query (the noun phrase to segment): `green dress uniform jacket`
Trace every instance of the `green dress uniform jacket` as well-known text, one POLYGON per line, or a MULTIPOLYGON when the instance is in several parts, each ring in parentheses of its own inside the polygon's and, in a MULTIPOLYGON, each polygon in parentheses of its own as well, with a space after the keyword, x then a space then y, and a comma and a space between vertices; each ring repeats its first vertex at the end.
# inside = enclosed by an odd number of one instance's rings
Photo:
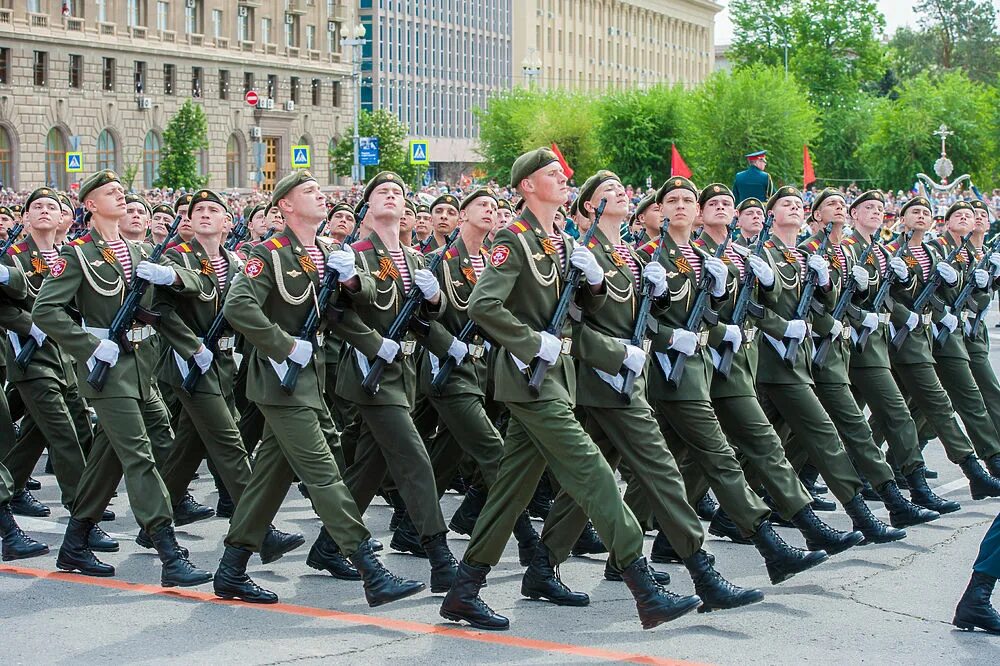
POLYGON ((754 165, 750 165, 747 169, 736 174, 732 189, 735 201, 737 205, 747 198, 754 197, 762 201, 767 201, 774 191, 774 185, 770 175, 754 165))
MULTIPOLYGON (((939 257, 937 250, 930 243, 921 243, 931 258, 931 265, 925 280, 918 262, 908 247, 903 250, 901 257, 910 269, 909 279, 904 282, 898 282, 890 289, 890 294, 897 305, 902 308, 902 321, 897 322, 895 313, 888 332, 890 340, 912 311, 914 301, 922 291, 927 281, 935 272, 934 266, 939 257)), ((931 320, 930 305, 922 312, 916 313, 920 318, 917 327, 909 333, 901 348, 897 350, 893 345, 889 345, 890 360, 893 365, 928 363, 933 363, 932 348, 932 335, 929 324, 931 320)), ((887 245, 887 250, 891 253, 895 253, 901 241, 897 240, 887 245)), ((939 287, 937 294, 940 296, 945 292, 939 287)))

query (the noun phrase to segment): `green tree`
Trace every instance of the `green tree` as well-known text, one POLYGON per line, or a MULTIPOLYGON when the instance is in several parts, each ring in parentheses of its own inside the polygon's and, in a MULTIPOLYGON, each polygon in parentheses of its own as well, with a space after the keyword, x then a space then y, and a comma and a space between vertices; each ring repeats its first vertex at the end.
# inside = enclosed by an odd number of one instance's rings
POLYGON ((890 45, 896 67, 904 78, 925 70, 946 71, 959 68, 964 70, 972 80, 993 83, 1000 72, 1000 35, 997 31, 997 11, 993 3, 987 0, 920 0, 913 8, 919 18, 920 30, 900 28, 894 36, 890 45))
POLYGON ((177 189, 182 188, 192 190, 204 187, 208 181, 208 176, 200 174, 198 159, 199 153, 209 147, 208 138, 207 119, 203 108, 188 98, 168 123, 163 134, 163 144, 159 175, 153 186, 177 189))
MULTIPOLYGON (((370 177, 379 171, 388 170, 397 173, 406 181, 414 184, 418 174, 418 168, 408 162, 408 145, 406 140, 409 128, 391 112, 380 107, 373 112, 362 110, 359 116, 359 136, 379 138, 380 162, 378 166, 366 167, 366 177, 370 177)), ((353 162, 353 127, 352 134, 341 139, 329 153, 335 173, 340 176, 351 176, 353 162)))

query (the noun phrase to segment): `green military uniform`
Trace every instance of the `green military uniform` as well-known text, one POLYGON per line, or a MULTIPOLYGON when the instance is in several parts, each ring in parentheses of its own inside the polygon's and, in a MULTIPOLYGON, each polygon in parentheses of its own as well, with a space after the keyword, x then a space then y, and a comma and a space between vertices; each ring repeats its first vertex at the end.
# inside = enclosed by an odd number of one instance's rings
MULTIPOLYGON (((965 345, 969 358, 969 365, 991 420, 1000 433, 1000 385, 989 358, 990 343, 988 326, 984 323, 980 325, 974 336, 972 334, 972 325, 977 313, 989 308, 996 285, 996 277, 987 290, 982 290, 975 294, 966 308, 963 326, 963 333, 965 337, 965 345)), ((1000 459, 994 457, 985 461, 992 475, 1000 477, 1000 459)), ((982 258, 982 247, 976 251, 977 261, 982 258)))
MULTIPOLYGON (((766 202, 774 192, 774 185, 770 175, 753 164, 743 171, 737 173, 734 179, 732 190, 736 204, 738 205, 747 198, 755 198, 766 202)), ((755 159, 766 155, 766 151, 759 151, 744 156, 748 159, 755 159)))

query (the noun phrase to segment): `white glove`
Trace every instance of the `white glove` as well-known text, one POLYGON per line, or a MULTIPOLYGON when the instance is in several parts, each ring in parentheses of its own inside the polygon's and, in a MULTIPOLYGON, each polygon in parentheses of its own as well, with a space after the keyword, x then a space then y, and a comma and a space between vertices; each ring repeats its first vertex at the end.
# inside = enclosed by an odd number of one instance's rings
POLYGON ((461 364, 468 353, 468 345, 460 340, 454 336, 447 352, 449 356, 453 357, 456 361, 456 365, 461 365, 461 364))
POLYGON ((938 273, 949 285, 953 285, 957 283, 958 277, 957 271, 948 263, 944 261, 941 261, 936 264, 936 270, 938 273))
POLYGON ((395 341, 390 338, 383 338, 380 348, 377 353, 377 357, 384 359, 388 363, 392 363, 395 359, 400 350, 400 345, 395 341))
POLYGON ((623 364, 627 369, 632 371, 637 375, 641 375, 645 366, 647 358, 646 352, 641 348, 629 344, 625 344, 626 354, 623 364))
POLYGON ((643 272, 643 277, 650 282, 652 288, 651 291, 653 298, 659 298, 664 294, 667 288, 667 280, 665 268, 658 262, 651 262, 644 267, 643 272))
POLYGON ((3 264, 0 264, 0 284, 7 284, 9 281, 10 274, 7 266, 3 264))
POLYGON ((306 340, 296 339, 291 352, 287 358, 300 366, 304 366, 308 364, 313 355, 313 346, 311 342, 306 340))
POLYGON ((862 327, 871 330, 869 331, 874 331, 878 328, 879 320, 878 315, 874 312, 866 312, 863 319, 862 323, 862 327))
POLYGON ((539 351, 535 355, 552 366, 557 361, 562 347, 562 342, 560 339, 546 331, 541 331, 539 334, 541 339, 539 351))
POLYGON ((919 316, 915 312, 910 312, 907 320, 904 325, 910 330, 915 330, 920 320, 919 316))
POLYGON ((413 281, 423 294, 425 300, 431 300, 438 295, 440 288, 438 281, 433 272, 427 269, 419 269, 414 272, 413 281))
POLYGON ((940 320, 939 324, 948 328, 950 332, 954 332, 957 327, 959 322, 957 317, 953 313, 948 313, 940 320))
POLYGON ((808 329, 806 322, 803 320, 792 320, 788 322, 783 338, 796 339, 801 343, 804 339, 807 333, 808 329))
POLYGON ((109 366, 114 367, 118 361, 120 350, 118 344, 106 339, 100 341, 91 356, 87 366, 92 366, 92 361, 103 361, 109 364, 109 366))
POLYGON ((989 274, 986 270, 980 269, 976 269, 973 274, 977 287, 981 289, 985 289, 989 282, 989 274))
POLYGON ((570 257, 570 263, 584 273, 588 284, 595 286, 602 284, 604 277, 604 272, 591 251, 582 245, 577 245, 573 250, 570 257))
POLYGON ((749 255, 747 262, 751 271, 764 288, 770 288, 774 283, 775 278, 774 273, 767 261, 755 255, 749 255))
POLYGON ((202 345, 201 349, 195 352, 193 357, 196 364, 203 374, 207 373, 211 366, 214 356, 214 354, 206 347, 202 345))
POLYGON ((43 344, 47 336, 43 331, 34 324, 32 324, 30 329, 29 334, 35 341, 37 346, 40 348, 43 344))
POLYGON ((870 281, 869 275, 867 270, 863 265, 858 264, 852 267, 851 272, 852 276, 857 284, 857 288, 862 291, 867 289, 870 281))
POLYGON ((992 271, 995 276, 1000 274, 1000 252, 992 252, 989 258, 989 263, 993 266, 992 271))
POLYGON ((844 328, 842 322, 838 320, 834 320, 830 332, 831 338, 835 339, 841 336, 844 328))
POLYGON ((816 272, 818 277, 818 286, 825 287, 830 283, 829 266, 829 262, 823 257, 813 253, 807 260, 807 266, 816 272))
POLYGON ((901 282, 905 282, 908 278, 909 272, 905 262, 901 257, 894 257, 890 259, 889 264, 891 268, 901 282))
POLYGON ((740 327, 733 324, 727 324, 723 340, 730 343, 732 346, 734 354, 738 352, 743 342, 743 336, 740 327))
POLYGON ((704 267, 711 275, 713 279, 712 294, 714 297, 718 298, 724 295, 726 287, 726 280, 728 276, 728 269, 724 263, 719 259, 712 257, 705 259, 704 267))
POLYGON ((698 345, 698 335, 686 330, 678 328, 674 330, 673 336, 670 343, 669 348, 679 352, 685 356, 690 356, 694 354, 698 345))
POLYGON ((172 285, 176 279, 177 275, 174 269, 169 266, 158 264, 144 260, 139 262, 136 268, 136 275, 154 285, 165 286, 172 285))
POLYGON ((331 252, 327 260, 326 266, 328 270, 337 271, 339 282, 345 282, 350 280, 357 275, 355 263, 355 254, 353 250, 349 245, 341 249, 331 252))

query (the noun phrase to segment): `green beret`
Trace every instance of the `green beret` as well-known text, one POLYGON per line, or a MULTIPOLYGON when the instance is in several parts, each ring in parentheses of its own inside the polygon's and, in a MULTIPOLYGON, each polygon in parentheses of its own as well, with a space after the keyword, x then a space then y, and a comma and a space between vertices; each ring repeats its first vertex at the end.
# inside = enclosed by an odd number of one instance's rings
POLYGON ((0 215, 5 215, 9 217, 13 218, 13 212, 9 207, 5 206, 0 206, 0 215))
POLYGON ((297 186, 310 181, 316 181, 315 177, 307 170, 296 170, 278 181, 272 193, 270 204, 271 207, 275 207, 279 201, 288 195, 297 186))
POLYGON ((920 196, 916 196, 905 202, 899 209, 899 216, 901 217, 906 213, 909 208, 916 206, 921 206, 926 208, 932 212, 934 211, 930 202, 926 197, 920 196))
POLYGON ((655 194, 655 202, 660 203, 668 193, 674 190, 681 189, 685 189, 691 191, 697 199, 699 193, 693 182, 682 176, 673 176, 662 184, 655 194))
POLYGON ((457 210, 459 209, 460 205, 458 198, 451 194, 442 194, 435 199, 430 206, 430 210, 433 211, 438 206, 443 204, 452 206, 457 210))
POLYGON ((787 197, 796 197, 802 200, 801 192, 793 186, 783 186, 776 191, 768 200, 766 204, 766 212, 770 212, 779 199, 787 197))
POLYGON ((868 190, 859 195, 849 206, 849 210, 853 211, 855 207, 867 201, 876 201, 881 202, 884 206, 885 202, 885 197, 881 191, 876 189, 877 190, 868 190))
POLYGON ((458 210, 463 210, 476 199, 483 197, 487 197, 491 198, 496 202, 497 198, 494 192, 490 188, 484 187, 480 187, 468 194, 462 201, 458 210))
POLYGON ((404 199, 404 205, 406 209, 411 211, 416 216, 416 204, 410 199, 404 199))
POLYGON ((844 200, 846 205, 846 199, 845 194, 834 188, 824 188, 814 200, 811 207, 811 213, 813 214, 818 211, 821 205, 828 199, 835 197, 839 197, 844 200))
POLYGON ((975 199, 969 202, 973 209, 980 210, 989 211, 989 207, 982 201, 978 199, 975 199))
POLYGON ((175 214, 186 213, 193 198, 193 194, 184 194, 174 202, 174 210, 175 214))
POLYGON ((956 212, 960 210, 968 210, 974 213, 975 209, 969 202, 963 201, 955 201, 947 210, 945 214, 945 219, 948 220, 956 212))
POLYGON ((574 199, 570 206, 569 211, 569 216, 574 217, 580 212, 579 204, 582 198, 578 197, 574 199))
POLYGON ((259 211, 263 211, 264 205, 262 204, 257 204, 255 205, 248 205, 244 207, 242 212, 244 220, 250 221, 255 214, 259 211))
POLYGON ((565 207, 563 206, 559 206, 558 210, 557 208, 557 213, 559 213, 565 220, 569 217, 568 213, 565 207))
POLYGON ((513 207, 508 199, 499 198, 498 201, 498 209, 505 209, 509 211, 513 211, 513 207))
POLYGON ((83 204, 88 194, 100 187, 113 182, 121 182, 117 174, 111 170, 102 170, 91 175, 81 183, 78 195, 78 199, 83 204))
POLYGON ((519 187, 521 181, 533 174, 533 173, 554 162, 559 162, 558 158, 554 152, 549 148, 545 147, 541 147, 525 153, 521 155, 516 159, 511 168, 511 178, 510 187, 515 188, 519 187))
POLYGON ((416 206, 416 214, 425 214, 430 215, 430 207, 425 204, 420 204, 416 206))
POLYGON ((645 213, 646 209, 655 202, 653 194, 647 195, 640 200, 637 205, 634 214, 636 218, 641 215, 645 213))
POLYGON ((620 184, 620 179, 613 171, 602 169, 586 180, 580 189, 579 195, 577 199, 579 212, 589 219, 589 213, 583 204, 591 200, 599 186, 610 180, 617 180, 620 184))
POLYGON ((15 204, 11 206, 11 210, 15 213, 21 213, 24 207, 20 204, 15 204))
POLYGON ((215 191, 208 189, 203 189, 191 195, 192 199, 188 207, 187 212, 189 218, 196 204, 201 202, 210 201, 219 204, 227 214, 230 212, 227 204, 215 191))
POLYGON ((147 214, 151 216, 152 214, 151 208, 145 198, 138 194, 132 193, 128 193, 125 197, 126 205, 133 203, 139 203, 143 205, 147 212, 147 214))
POLYGON ((380 185, 386 183, 396 183, 405 194, 406 190, 406 185, 402 178, 396 173, 389 171, 382 171, 372 178, 367 184, 363 193, 362 201, 367 202, 373 190, 380 185))
POLYGON ((36 189, 29 195, 24 204, 24 210, 30 210, 31 204, 40 199, 49 198, 56 202, 57 206, 60 206, 59 195, 58 191, 54 189, 46 187, 36 189))
POLYGON ((151 214, 162 213, 166 214, 172 217, 175 215, 173 208, 169 204, 165 203, 161 203, 156 206, 152 208, 151 214))
POLYGON ((750 208, 760 208, 763 212, 765 204, 755 197, 748 197, 741 202, 737 207, 737 211, 741 213, 750 208))
POLYGON ((353 209, 353 213, 356 218, 358 217, 360 213, 363 206, 367 203, 366 200, 359 200, 355 205, 353 209))
POLYGON ((73 211, 74 207, 69 197, 64 193, 60 192, 58 195, 59 199, 61 205, 67 208, 71 211, 73 211))
POLYGON ((332 219, 333 215, 338 212, 342 211, 347 212, 353 215, 355 210, 345 201, 339 201, 332 207, 328 213, 327 218, 328 220, 332 219))
POLYGON ((516 203, 513 208, 513 213, 520 213, 525 206, 525 198, 520 198, 516 203))
POLYGON ((698 202, 700 206, 704 206, 709 200, 717 196, 727 196, 731 198, 735 201, 735 198, 732 192, 726 185, 719 183, 711 183, 703 188, 698 198, 698 202))

